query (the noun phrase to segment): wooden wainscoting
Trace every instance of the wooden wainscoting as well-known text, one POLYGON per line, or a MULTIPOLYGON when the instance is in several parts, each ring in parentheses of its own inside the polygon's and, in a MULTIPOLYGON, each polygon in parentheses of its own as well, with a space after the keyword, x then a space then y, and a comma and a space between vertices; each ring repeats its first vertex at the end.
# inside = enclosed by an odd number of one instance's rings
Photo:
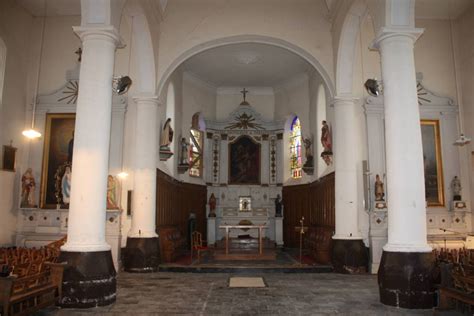
POLYGON ((283 223, 284 239, 285 246, 295 248, 299 247, 299 235, 295 230, 295 226, 299 226, 301 217, 305 217, 304 226, 317 226, 335 228, 335 173, 330 174, 321 178, 314 182, 309 184, 283 187, 283 191, 284 219, 283 223))
POLYGON ((157 169, 157 181, 156 220, 156 226, 174 225, 177 226, 183 236, 186 236, 189 214, 193 211, 196 215, 196 230, 200 232, 205 236, 207 235, 206 210, 207 186, 185 183, 177 180, 157 169))

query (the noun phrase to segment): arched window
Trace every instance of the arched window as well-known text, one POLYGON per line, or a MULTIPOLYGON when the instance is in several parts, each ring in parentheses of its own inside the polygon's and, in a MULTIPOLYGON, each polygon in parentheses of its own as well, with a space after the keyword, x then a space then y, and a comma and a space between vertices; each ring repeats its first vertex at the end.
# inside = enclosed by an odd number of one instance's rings
POLYGON ((290 142, 290 162, 291 174, 292 178, 301 178, 302 174, 302 164, 301 145, 302 145, 301 126, 300 121, 296 115, 291 125, 290 136, 289 140, 290 142))
POLYGON ((189 171, 189 175, 195 177, 201 177, 203 168, 203 133, 199 127, 199 113, 195 113, 192 118, 192 123, 190 131, 190 137, 189 144, 190 142, 189 163, 190 166, 189 171))

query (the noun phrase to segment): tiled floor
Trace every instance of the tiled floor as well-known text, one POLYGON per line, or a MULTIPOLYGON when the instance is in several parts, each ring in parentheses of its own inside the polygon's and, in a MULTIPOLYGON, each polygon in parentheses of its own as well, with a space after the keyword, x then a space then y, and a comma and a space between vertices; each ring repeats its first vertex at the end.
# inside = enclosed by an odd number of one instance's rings
POLYGON ((121 272, 118 277, 117 303, 109 306, 84 310, 58 309, 52 308, 42 313, 44 315, 169 315, 177 314, 182 315, 332 315, 336 314, 347 315, 433 315, 432 310, 405 310, 382 305, 379 301, 376 275, 356 275, 297 273, 238 274, 241 276, 263 276, 267 288, 228 288, 228 280, 234 274, 212 273, 171 273, 161 272, 150 274, 133 274, 121 272))

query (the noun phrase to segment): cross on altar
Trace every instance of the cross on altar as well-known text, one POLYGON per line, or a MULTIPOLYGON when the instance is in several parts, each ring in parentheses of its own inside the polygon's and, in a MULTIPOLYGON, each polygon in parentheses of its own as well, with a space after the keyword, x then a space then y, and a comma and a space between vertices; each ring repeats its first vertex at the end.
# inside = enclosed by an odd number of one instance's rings
POLYGON ((246 95, 249 91, 244 88, 242 89, 244 90, 240 91, 243 95, 243 100, 240 105, 249 105, 249 104, 246 100, 246 95))

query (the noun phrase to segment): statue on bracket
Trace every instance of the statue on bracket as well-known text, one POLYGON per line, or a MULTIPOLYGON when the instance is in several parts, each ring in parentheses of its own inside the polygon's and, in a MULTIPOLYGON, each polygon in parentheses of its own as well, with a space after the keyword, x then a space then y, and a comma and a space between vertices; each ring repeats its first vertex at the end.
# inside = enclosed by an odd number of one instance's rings
POLYGON ((453 204, 454 210, 461 210, 466 208, 466 202, 462 200, 461 192, 462 190, 461 182, 458 176, 454 176, 454 177, 451 182, 451 187, 453 194, 453 204))
POLYGON ((328 166, 333 163, 332 162, 332 154, 333 156, 332 148, 332 141, 330 128, 327 122, 328 121, 323 120, 322 122, 321 135, 321 143, 323 148, 323 152, 321 154, 322 159, 323 159, 328 166))
POLYGON ((312 142, 311 137, 306 137, 308 138, 303 138, 303 142, 305 149, 305 153, 306 161, 303 166, 302 168, 305 173, 309 175, 313 175, 314 171, 313 153, 312 148, 312 142))
POLYGON ((169 159, 173 154, 170 149, 170 147, 169 147, 173 140, 173 134, 174 134, 173 130, 171 126, 171 118, 168 118, 165 123, 161 132, 160 141, 160 159, 161 161, 165 161, 169 159))
POLYGON ((384 199, 385 195, 384 190, 384 184, 380 178, 379 174, 376 174, 376 177, 374 185, 375 189, 374 188, 375 194, 375 208, 380 209, 384 209, 387 207, 384 199))
POLYGON ((183 173, 187 171, 189 169, 189 165, 188 148, 189 145, 184 137, 182 137, 180 143, 180 154, 179 158, 180 164, 179 162, 178 169, 179 173, 183 173))
POLYGON ((279 194, 277 194, 277 197, 275 199, 275 217, 282 217, 283 215, 282 209, 283 207, 281 198, 279 194))
POLYGON ((216 208, 217 200, 214 194, 215 193, 212 193, 209 199, 209 203, 208 201, 209 207, 209 217, 216 217, 216 208))
POLYGON ((107 204, 106 202, 107 209, 119 209, 117 198, 117 182, 114 176, 110 175, 108 175, 107 180, 107 204))

